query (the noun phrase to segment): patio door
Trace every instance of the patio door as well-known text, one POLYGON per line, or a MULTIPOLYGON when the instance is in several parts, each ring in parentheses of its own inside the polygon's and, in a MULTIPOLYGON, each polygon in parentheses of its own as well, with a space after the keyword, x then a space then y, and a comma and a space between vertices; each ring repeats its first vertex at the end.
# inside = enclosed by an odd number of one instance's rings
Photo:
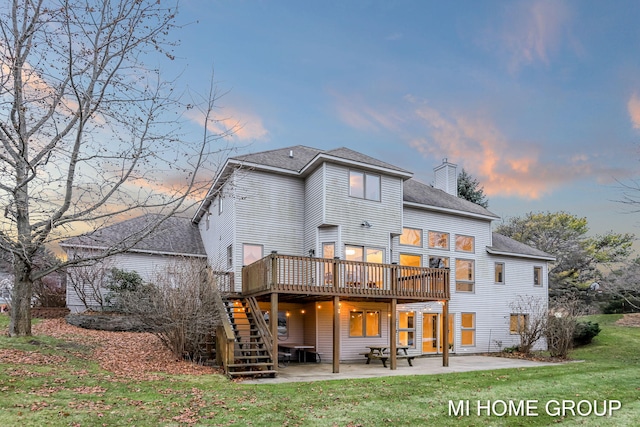
MULTIPOLYGON (((444 331, 441 314, 433 313, 423 313, 422 352, 425 354, 434 353, 443 353, 443 341, 444 331)), ((450 351, 453 351, 454 333, 454 314, 449 314, 448 325, 448 339, 450 346, 450 351)))

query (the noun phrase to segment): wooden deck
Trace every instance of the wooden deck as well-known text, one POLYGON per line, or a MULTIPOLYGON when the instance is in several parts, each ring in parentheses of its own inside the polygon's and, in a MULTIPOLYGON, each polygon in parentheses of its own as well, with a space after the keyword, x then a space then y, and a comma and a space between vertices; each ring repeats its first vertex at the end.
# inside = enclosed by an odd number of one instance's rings
POLYGON ((291 256, 274 253, 244 268, 242 272, 243 296, 258 296, 274 293, 312 297, 328 297, 333 296, 382 300, 396 299, 402 301, 448 300, 450 296, 449 291, 449 269, 400 266, 395 264, 384 264, 348 261, 344 260, 291 256))

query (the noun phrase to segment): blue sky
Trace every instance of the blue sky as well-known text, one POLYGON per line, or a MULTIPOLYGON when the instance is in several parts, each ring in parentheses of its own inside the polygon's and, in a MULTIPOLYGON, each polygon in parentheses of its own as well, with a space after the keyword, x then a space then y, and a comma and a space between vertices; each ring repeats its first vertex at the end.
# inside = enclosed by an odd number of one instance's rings
POLYGON ((230 91, 219 101, 219 117, 239 121, 244 128, 231 139, 247 153, 300 144, 325 149, 345 146, 412 171, 417 179, 431 183, 434 169, 445 157, 480 180, 490 201, 489 209, 502 217, 519 216, 531 211, 565 211, 588 218, 593 234, 610 231, 639 233, 640 214, 630 214, 628 207, 615 201, 622 198, 617 181, 628 182, 637 177, 640 158, 640 7, 637 2, 565 1, 267 1, 182 0, 178 21, 192 23, 174 34, 181 42, 174 70, 193 90, 206 92, 212 68, 220 91, 230 91))

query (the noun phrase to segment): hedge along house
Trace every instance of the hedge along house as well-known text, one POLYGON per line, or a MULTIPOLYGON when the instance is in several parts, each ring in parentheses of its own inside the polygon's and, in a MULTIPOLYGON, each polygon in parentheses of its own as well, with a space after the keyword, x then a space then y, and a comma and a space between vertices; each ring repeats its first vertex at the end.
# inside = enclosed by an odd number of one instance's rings
POLYGON ((111 249, 116 253, 101 261, 88 267, 72 268, 68 269, 67 292, 67 306, 73 314, 90 309, 100 309, 107 292, 104 281, 110 268, 117 268, 127 271, 136 271, 145 282, 153 282, 157 274, 170 274, 176 263, 191 259, 207 259, 198 228, 186 217, 170 217, 143 239, 134 244, 131 248, 124 252, 118 253, 120 247, 131 245, 142 234, 146 234, 157 223, 158 215, 147 214, 100 229, 93 233, 73 237, 64 241, 60 244, 69 258, 90 256, 111 249))
POLYGON ((530 313, 513 313, 510 307, 516 296, 532 296, 546 303, 548 298, 547 265, 552 256, 491 232, 491 222, 499 218, 487 209, 457 197, 456 166, 446 161, 435 169, 435 187, 415 181, 411 172, 346 148, 324 151, 303 145, 229 158, 192 220, 199 228, 206 255, 219 276, 230 280, 230 297, 234 302, 234 312, 260 312, 253 320, 274 358, 278 345, 302 345, 322 354, 323 361, 332 361, 334 372, 339 372, 340 361, 360 360, 368 345, 388 345, 392 370, 397 366, 395 348, 399 345, 408 346, 409 355, 441 354, 446 367, 449 352, 461 354, 494 351, 518 343, 517 330, 530 313), (266 326, 262 318, 279 319, 266 326))

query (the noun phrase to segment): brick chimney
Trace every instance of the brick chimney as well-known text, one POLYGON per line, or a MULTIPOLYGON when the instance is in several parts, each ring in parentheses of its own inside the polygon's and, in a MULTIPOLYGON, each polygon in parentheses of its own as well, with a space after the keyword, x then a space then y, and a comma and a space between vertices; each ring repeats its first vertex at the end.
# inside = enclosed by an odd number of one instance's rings
POLYGON ((457 167, 455 164, 449 163, 447 158, 443 158, 443 163, 434 169, 435 178, 434 187, 454 196, 458 197, 457 184, 457 167))

